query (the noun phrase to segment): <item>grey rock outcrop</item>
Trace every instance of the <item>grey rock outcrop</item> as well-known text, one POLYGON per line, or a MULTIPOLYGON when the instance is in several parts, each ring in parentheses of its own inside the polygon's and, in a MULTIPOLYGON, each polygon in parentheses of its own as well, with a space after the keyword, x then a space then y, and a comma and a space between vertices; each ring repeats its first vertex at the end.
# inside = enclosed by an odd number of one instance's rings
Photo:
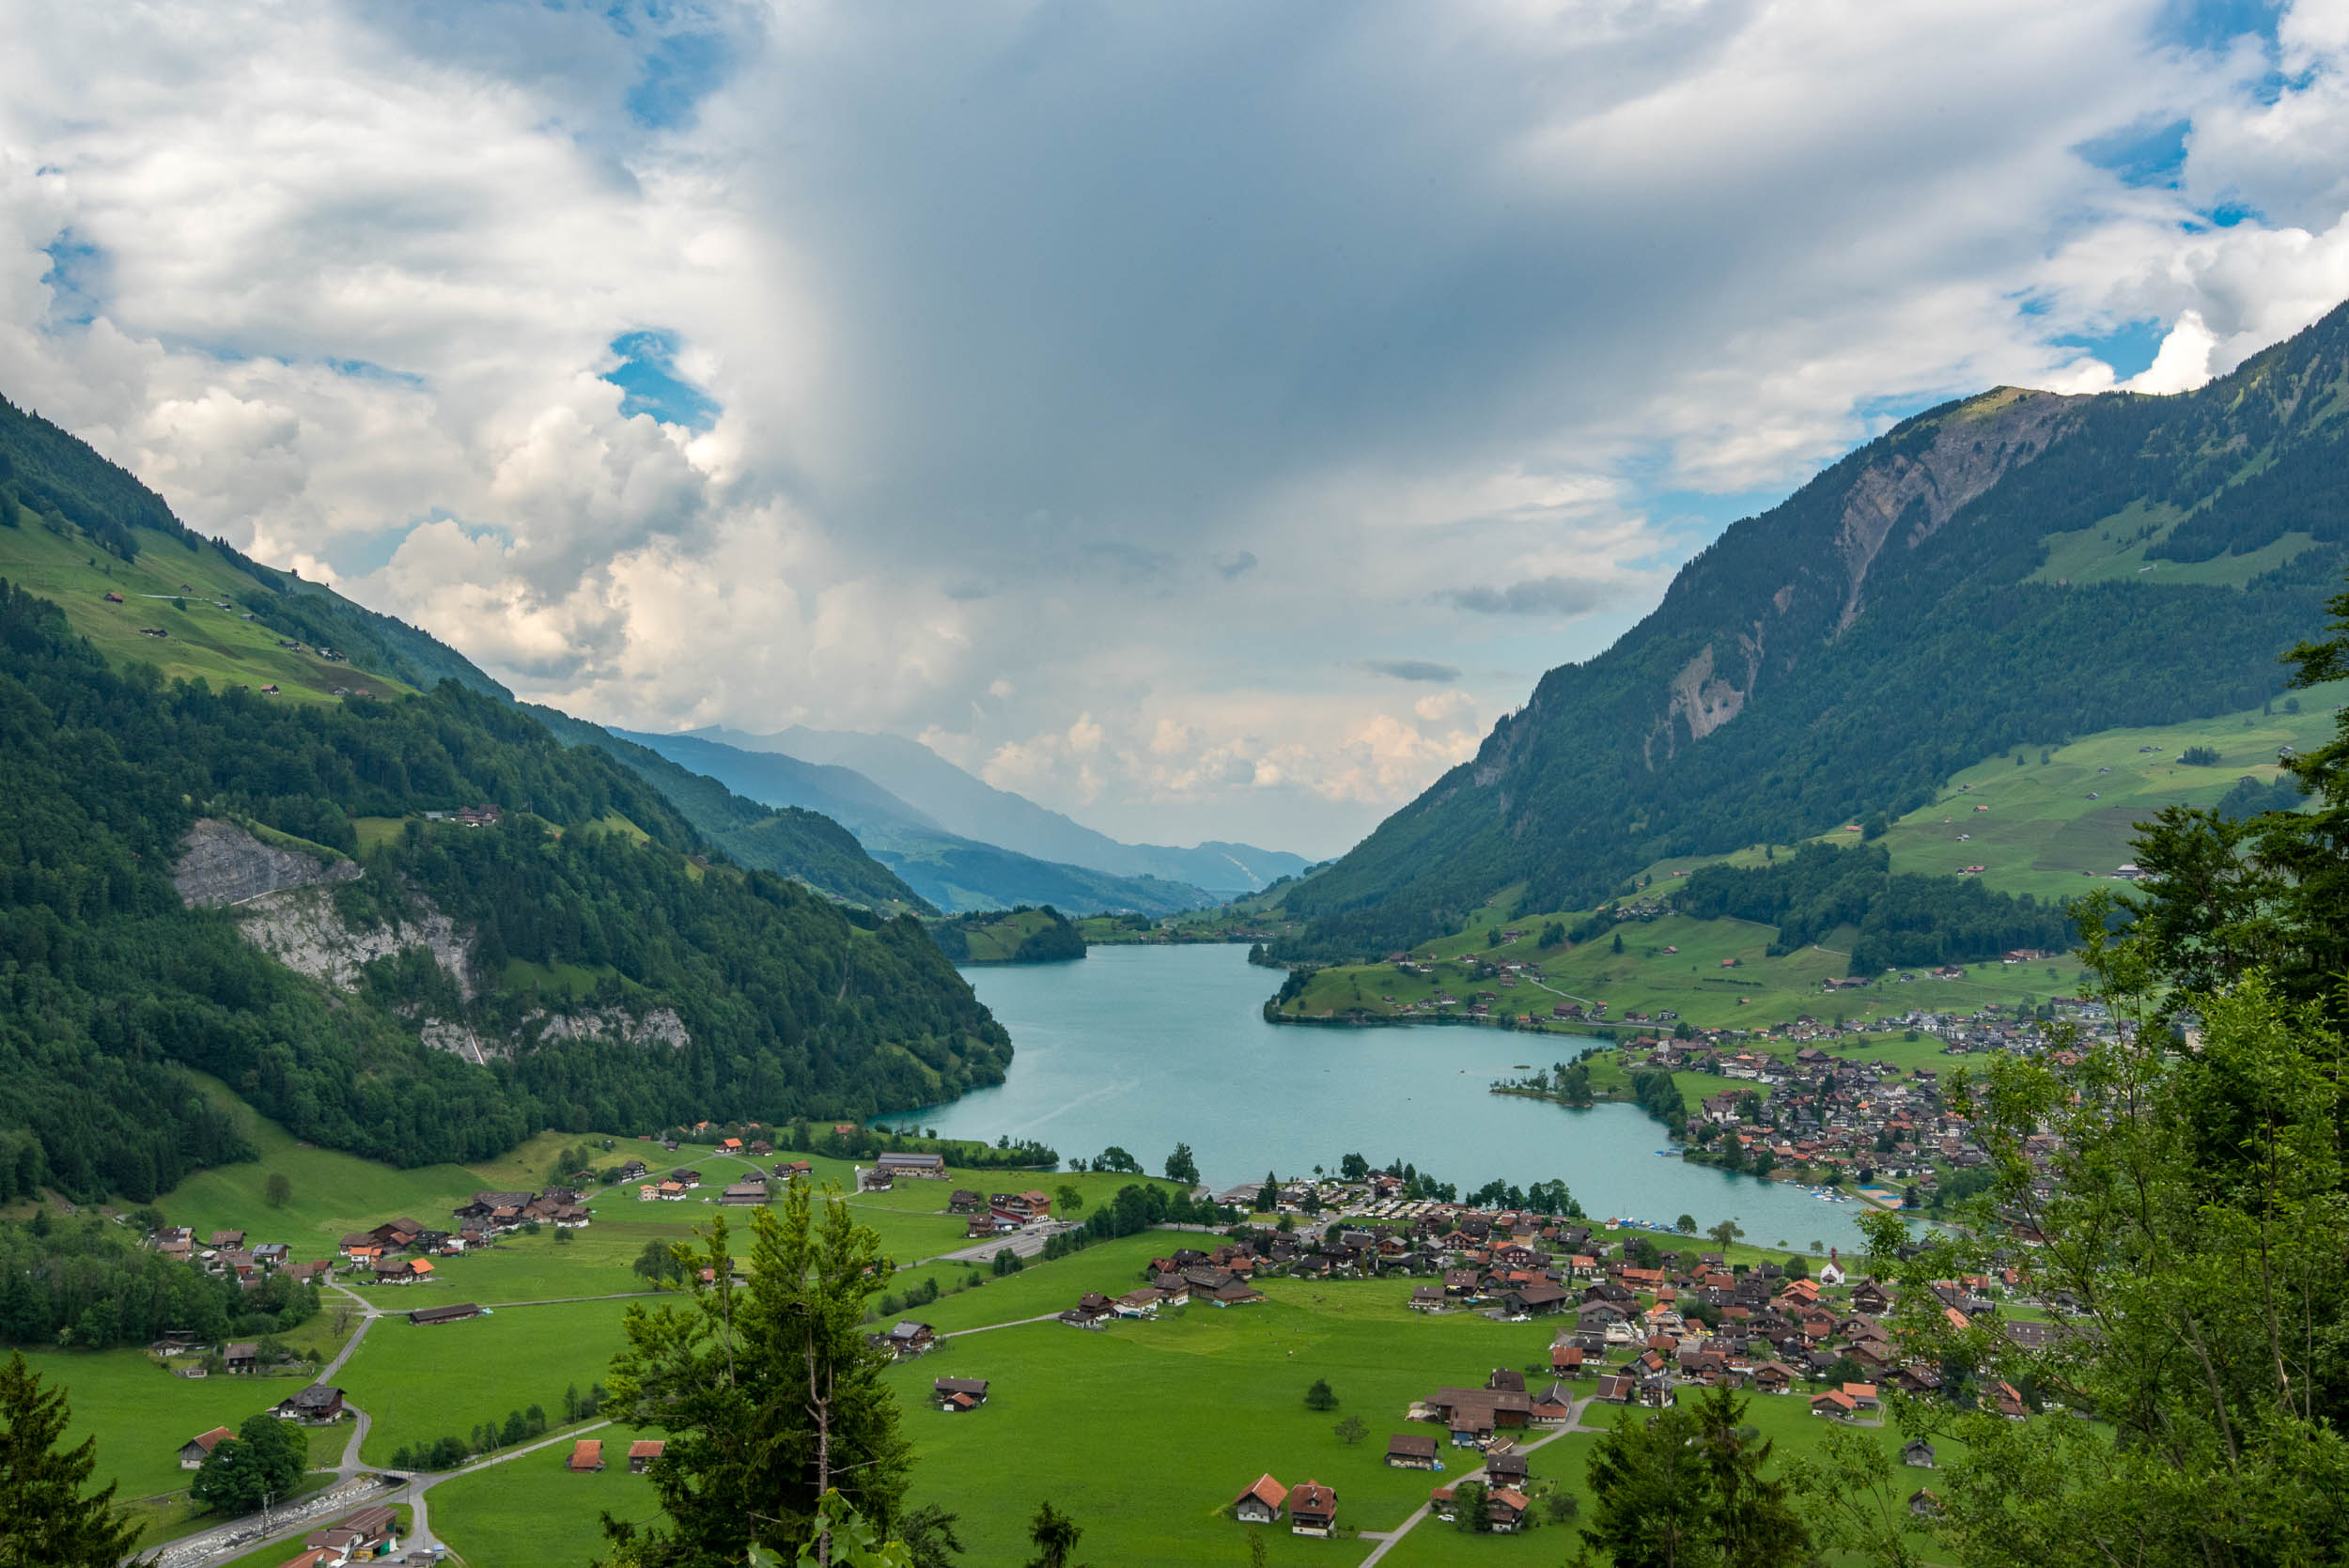
POLYGON ((182 851, 174 867, 174 882, 185 905, 215 907, 242 904, 252 899, 295 888, 350 879, 361 875, 360 867, 349 860, 321 858, 263 842, 238 824, 216 817, 198 820, 182 841, 182 851))

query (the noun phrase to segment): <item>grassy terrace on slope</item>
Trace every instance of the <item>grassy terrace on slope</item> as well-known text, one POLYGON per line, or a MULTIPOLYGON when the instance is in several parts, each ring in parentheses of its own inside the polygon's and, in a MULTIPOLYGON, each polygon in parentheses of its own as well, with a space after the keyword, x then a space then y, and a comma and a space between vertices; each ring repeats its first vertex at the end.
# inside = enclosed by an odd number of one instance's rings
POLYGON ((1000 913, 970 913, 936 924, 931 933, 946 955, 959 963, 988 964, 1046 962, 1083 958, 1087 940, 1076 925, 1049 906, 1040 908, 1023 908, 1000 913))
POLYGON ((1735 524, 1681 571, 1656 612, 1597 659, 1550 672, 1479 752, 1286 902, 1311 924, 1285 955, 1340 959, 1383 953, 1451 928, 1498 889, 1523 881, 1542 907, 1586 905, 1652 861, 1824 832, 1870 814, 1904 815, 1937 798, 1949 776, 1983 757, 2117 725, 2166 725, 2258 703, 2282 689, 2277 652, 2317 629, 2349 539, 2349 306, 2198 393, 2066 398, 2006 389, 1919 416, 1839 462, 1776 509, 1735 524), (2145 529, 2145 551, 2166 564, 2116 580, 2091 568, 2145 529))

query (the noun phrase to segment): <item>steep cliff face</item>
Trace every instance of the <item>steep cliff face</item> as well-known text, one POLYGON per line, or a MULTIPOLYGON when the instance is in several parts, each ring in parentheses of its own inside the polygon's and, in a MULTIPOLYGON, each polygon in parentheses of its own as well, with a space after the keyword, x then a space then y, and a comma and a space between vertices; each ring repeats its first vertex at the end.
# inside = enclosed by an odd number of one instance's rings
POLYGON ((443 1017, 417 1004, 395 1007, 425 1045, 479 1063, 568 1042, 601 1042, 681 1051, 692 1045, 692 1034, 676 1010, 661 1006, 635 1012, 611 1005, 555 1010, 531 1008, 504 1028, 490 1027, 469 1014, 480 994, 475 972, 474 937, 421 894, 407 889, 402 915, 354 924, 335 905, 334 888, 364 875, 358 864, 341 857, 322 858, 266 842, 234 822, 210 817, 197 822, 184 838, 172 877, 184 904, 234 908, 241 935, 285 968, 319 982, 347 1001, 363 991, 370 965, 422 953, 447 980, 459 1005, 458 1017, 443 1017))
POLYGON ((2279 689, 2276 652, 2322 625, 2325 592, 2340 584, 2349 535, 2349 305, 2201 391, 2173 397, 2072 396, 2004 387, 1918 416, 1842 459, 1773 510, 1734 524, 1679 572, 1657 608, 1596 659, 1550 671, 1478 751, 1287 902, 1310 925, 1288 956, 1338 957, 1388 950, 1447 928, 1498 890, 1520 882, 1544 908, 1595 901, 1652 860, 1800 838, 1868 811, 1906 809, 1956 769, 2007 747, 2124 724, 2170 722, 2258 703, 2279 689))
POLYGON ((174 886, 189 907, 218 907, 237 905, 282 891, 350 879, 360 875, 359 866, 346 859, 319 857, 264 842, 236 823, 218 818, 203 818, 194 823, 183 839, 173 875, 174 886))

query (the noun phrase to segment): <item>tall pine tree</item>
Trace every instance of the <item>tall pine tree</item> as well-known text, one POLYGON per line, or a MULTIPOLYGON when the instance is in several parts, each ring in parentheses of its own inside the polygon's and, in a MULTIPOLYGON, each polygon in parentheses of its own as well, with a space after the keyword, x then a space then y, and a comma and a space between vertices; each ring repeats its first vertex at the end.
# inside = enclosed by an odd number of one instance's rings
POLYGON ((132 1549, 143 1527, 117 1523, 113 1516, 114 1483, 86 1496, 84 1490, 96 1466, 94 1437, 65 1452, 58 1449, 70 1417, 63 1390, 45 1389, 20 1354, 12 1353, 0 1373, 0 1568, 111 1568, 132 1549))

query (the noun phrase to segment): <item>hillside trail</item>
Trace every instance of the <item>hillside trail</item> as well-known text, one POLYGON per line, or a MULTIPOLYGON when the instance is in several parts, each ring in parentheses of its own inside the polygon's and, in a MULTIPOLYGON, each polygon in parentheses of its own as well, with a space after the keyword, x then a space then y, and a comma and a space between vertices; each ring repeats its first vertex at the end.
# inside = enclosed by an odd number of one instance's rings
MULTIPOLYGON (((1372 1568, 1400 1541, 1434 1513, 1432 1501, 1423 1504, 1399 1526, 1389 1532, 1361 1531, 1361 1539, 1377 1541, 1377 1545, 1362 1561, 1361 1568, 1372 1568)), ((1565 1435, 1580 1430, 1581 1416, 1595 1396, 1592 1395, 1574 1402, 1567 1421, 1538 1438, 1515 1448, 1514 1452, 1529 1453, 1565 1435)), ((1481 1466, 1460 1477, 1454 1484, 1484 1479, 1486 1470, 1481 1466)))

